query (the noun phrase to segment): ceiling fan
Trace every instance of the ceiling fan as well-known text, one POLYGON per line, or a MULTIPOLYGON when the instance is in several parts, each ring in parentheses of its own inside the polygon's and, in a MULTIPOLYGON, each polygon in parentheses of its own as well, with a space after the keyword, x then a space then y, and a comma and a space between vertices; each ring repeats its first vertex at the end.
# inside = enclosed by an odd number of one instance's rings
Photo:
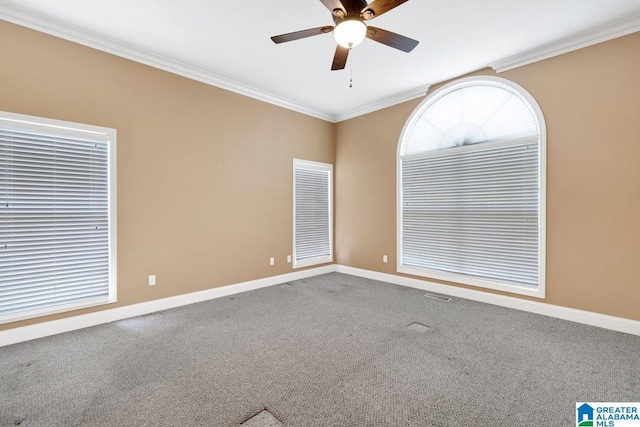
POLYGON ((296 40, 312 36, 333 32, 338 45, 333 59, 332 70, 341 70, 345 68, 350 49, 361 43, 365 37, 375 41, 405 52, 410 52, 417 46, 419 42, 410 38, 382 29, 371 26, 367 26, 365 22, 373 19, 399 6, 409 0, 375 0, 369 5, 366 0, 320 0, 331 12, 336 25, 319 27, 280 35, 271 37, 272 41, 277 44, 296 40))

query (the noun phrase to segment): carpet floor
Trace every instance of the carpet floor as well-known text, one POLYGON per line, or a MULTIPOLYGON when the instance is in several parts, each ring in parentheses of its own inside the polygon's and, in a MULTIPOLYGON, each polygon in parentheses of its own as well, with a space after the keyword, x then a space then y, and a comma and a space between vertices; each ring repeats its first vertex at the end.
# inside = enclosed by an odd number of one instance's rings
POLYGON ((0 348, 0 425, 5 426, 280 426, 367 426, 575 426, 575 403, 589 401, 640 401, 640 337, 461 299, 448 302, 424 297, 424 291, 333 273, 117 322, 0 348))

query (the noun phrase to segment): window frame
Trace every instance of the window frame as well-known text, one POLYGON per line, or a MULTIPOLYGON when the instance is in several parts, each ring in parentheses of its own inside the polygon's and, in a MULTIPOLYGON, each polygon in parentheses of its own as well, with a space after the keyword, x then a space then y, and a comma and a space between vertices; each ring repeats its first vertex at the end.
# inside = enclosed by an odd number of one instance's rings
POLYGON ((334 236, 333 207, 334 200, 333 191, 334 184, 333 171, 333 165, 328 163, 293 158, 293 165, 293 233, 292 258, 292 268, 294 269, 313 266, 323 264, 332 263, 334 252, 334 236), (328 203, 329 225, 329 241, 330 253, 328 256, 305 259, 297 261, 296 240, 296 175, 295 173, 297 168, 326 171, 328 172, 328 203))
POLYGON ((68 304, 53 306, 7 314, 0 316, 0 324, 4 324, 24 320, 57 314, 109 304, 117 303, 117 168, 116 161, 117 157, 116 144, 117 133, 115 129, 66 121, 8 112, 0 111, 0 122, 12 127, 26 130, 54 132, 58 135, 69 137, 87 137, 98 138, 106 143, 108 148, 107 160, 108 164, 108 258, 109 290, 108 295, 68 304))
POLYGON ((396 157, 396 179, 397 249, 397 272, 410 275, 505 292, 544 299, 546 292, 546 193, 547 137, 546 126, 543 113, 539 105, 530 93, 519 85, 506 79, 492 76, 475 76, 460 79, 443 86, 431 94, 416 107, 403 127, 398 143, 396 157), (414 125, 428 108, 442 97, 454 91, 465 87, 483 84, 500 87, 508 90, 518 96, 529 106, 537 121, 539 133, 539 171, 538 254, 539 280, 537 288, 489 279, 470 276, 461 274, 407 267, 403 266, 402 240, 403 220, 403 204, 402 161, 404 157, 409 158, 413 155, 404 156, 403 153, 414 125))

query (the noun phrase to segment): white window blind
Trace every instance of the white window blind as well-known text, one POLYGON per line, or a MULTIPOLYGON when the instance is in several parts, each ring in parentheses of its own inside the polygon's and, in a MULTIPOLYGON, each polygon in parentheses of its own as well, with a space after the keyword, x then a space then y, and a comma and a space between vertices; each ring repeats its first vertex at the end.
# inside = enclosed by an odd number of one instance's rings
POLYGON ((403 211, 402 221, 403 263, 404 267, 455 273, 536 287, 538 283, 538 193, 538 144, 535 140, 527 142, 503 143, 433 152, 434 154, 421 157, 404 159, 402 163, 402 189, 403 211))
POLYGON ((294 267, 301 267, 323 263, 332 262, 332 165, 295 159, 294 166, 294 267))
POLYGON ((40 122, 35 118, 15 120, 16 116, 5 113, 0 118, 0 321, 9 321, 114 301, 115 297, 115 277, 112 277, 111 238, 110 185, 110 157, 114 136, 111 132, 102 133, 91 130, 69 128, 80 125, 64 123, 64 127, 51 125, 52 121, 40 122))
POLYGON ((544 184, 545 150, 544 119, 534 99, 522 88, 503 79, 490 77, 472 77, 449 84, 429 96, 412 114, 401 136, 398 162, 399 184, 398 271, 407 273, 539 297, 544 297, 544 184))

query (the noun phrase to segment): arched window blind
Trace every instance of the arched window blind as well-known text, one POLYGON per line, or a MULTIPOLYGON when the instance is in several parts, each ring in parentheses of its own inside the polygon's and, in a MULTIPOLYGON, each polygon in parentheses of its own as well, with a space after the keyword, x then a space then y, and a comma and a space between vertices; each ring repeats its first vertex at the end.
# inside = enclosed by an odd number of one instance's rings
POLYGON ((405 126, 399 148, 399 271, 434 278, 537 296, 544 296, 544 122, 536 103, 523 89, 503 79, 487 78, 471 78, 449 84, 426 99, 416 110, 405 126))
POLYGON ((115 301, 114 233, 113 184, 115 131, 111 130, 0 112, 0 323, 115 301))

